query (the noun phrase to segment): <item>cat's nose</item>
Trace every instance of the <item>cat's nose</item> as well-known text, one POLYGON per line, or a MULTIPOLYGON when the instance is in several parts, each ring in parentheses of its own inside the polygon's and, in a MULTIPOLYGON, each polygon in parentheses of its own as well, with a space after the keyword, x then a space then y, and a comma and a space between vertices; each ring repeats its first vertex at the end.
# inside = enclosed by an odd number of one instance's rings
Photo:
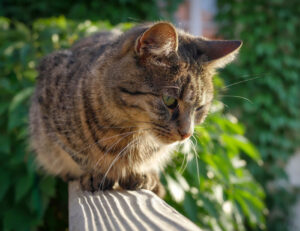
POLYGON ((193 123, 188 120, 187 121, 183 121, 186 123, 182 123, 180 127, 178 129, 178 135, 180 136, 181 140, 184 140, 188 138, 192 135, 193 131, 193 123))
POLYGON ((184 140, 188 138, 192 135, 190 132, 184 133, 179 132, 180 136, 181 136, 182 140, 184 140))
POLYGON ((188 138, 192 135, 194 129, 193 114, 192 116, 193 111, 191 109, 187 108, 185 108, 183 112, 180 116, 178 123, 178 127, 177 128, 178 134, 182 141, 188 138))

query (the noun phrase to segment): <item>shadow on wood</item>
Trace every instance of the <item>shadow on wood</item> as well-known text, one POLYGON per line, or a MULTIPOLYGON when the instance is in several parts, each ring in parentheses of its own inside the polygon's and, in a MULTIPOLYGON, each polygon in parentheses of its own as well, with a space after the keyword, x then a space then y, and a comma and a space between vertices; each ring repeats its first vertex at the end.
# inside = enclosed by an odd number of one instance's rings
POLYGON ((179 213, 154 194, 148 190, 128 191, 109 191, 92 193, 88 192, 81 192, 78 182, 71 182, 69 185, 69 231, 96 231, 100 230, 117 231, 122 230, 126 231, 135 230, 152 230, 181 231, 185 230, 192 231, 202 231, 196 225, 179 213))

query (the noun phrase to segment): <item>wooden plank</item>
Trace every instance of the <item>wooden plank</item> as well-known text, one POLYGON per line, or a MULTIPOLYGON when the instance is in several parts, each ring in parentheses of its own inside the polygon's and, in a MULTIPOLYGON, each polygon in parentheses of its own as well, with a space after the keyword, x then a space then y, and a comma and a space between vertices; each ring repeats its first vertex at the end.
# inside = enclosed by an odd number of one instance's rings
POLYGON ((69 185, 69 231, 96 231, 101 230, 114 231, 146 230, 187 231, 200 231, 202 230, 162 200, 153 193, 147 190, 129 191, 117 191, 117 190, 93 193, 81 191, 78 182, 71 182, 69 185))

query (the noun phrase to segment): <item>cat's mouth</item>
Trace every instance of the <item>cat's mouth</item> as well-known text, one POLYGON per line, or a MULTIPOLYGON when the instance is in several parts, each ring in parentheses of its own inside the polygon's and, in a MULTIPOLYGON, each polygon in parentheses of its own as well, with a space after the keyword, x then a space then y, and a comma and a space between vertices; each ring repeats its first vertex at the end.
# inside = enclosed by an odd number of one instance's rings
POLYGON ((159 132, 155 132, 155 134, 154 134, 157 140, 159 140, 162 144, 169 145, 176 143, 183 143, 188 140, 191 136, 191 134, 186 134, 182 135, 178 133, 179 134, 167 134, 159 132))

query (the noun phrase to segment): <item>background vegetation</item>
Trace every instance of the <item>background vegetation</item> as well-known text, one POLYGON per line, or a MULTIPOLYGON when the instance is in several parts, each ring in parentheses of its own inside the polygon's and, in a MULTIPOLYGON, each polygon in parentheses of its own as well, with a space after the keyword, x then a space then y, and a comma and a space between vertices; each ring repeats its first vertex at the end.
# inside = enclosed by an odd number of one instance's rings
MULTIPOLYGON (((3 230, 36 230, 38 226, 45 230, 61 230, 67 226, 67 186, 59 180, 36 173, 33 158, 27 147, 27 141, 28 133, 27 128, 29 100, 37 73, 35 69, 39 59, 53 50, 66 48, 73 44, 78 38, 98 30, 113 28, 107 23, 86 21, 79 23, 67 20, 63 17, 35 21, 30 29, 23 24, 18 22, 13 23, 4 17, 0 21, 0 36, 4 38, 0 43, 2 76, 0 80, 1 85, 1 122, 0 127, 2 136, 0 142, 0 175, 2 180, 0 200, 2 223, 3 230), (15 221, 17 216, 19 222, 15 221)), ((179 150, 172 163, 164 173, 163 179, 168 191, 167 201, 202 227, 214 230, 243 230, 244 224, 263 227, 264 223, 263 209, 265 205, 262 201, 264 194, 260 186, 254 181, 249 172, 245 167, 245 162, 240 157, 241 153, 245 154, 255 162, 259 164, 260 160, 258 152, 243 136, 244 130, 234 117, 223 113, 223 105, 216 100, 212 113, 203 127, 197 127, 196 132, 192 140, 192 151, 187 152, 191 154, 183 154, 185 150, 179 150)), ((120 24, 118 27, 124 30, 129 28, 132 24, 120 24)), ((216 77, 215 82, 218 88, 222 87, 222 81, 216 77)))
POLYGON ((219 12, 218 19, 220 27, 220 34, 228 38, 238 38, 244 40, 244 45, 240 53, 238 62, 222 71, 222 77, 228 84, 240 81, 246 81, 229 88, 225 95, 235 95, 244 97, 252 101, 235 99, 224 97, 223 101, 228 105, 230 111, 237 115, 245 125, 247 129, 247 136, 256 144, 263 158, 263 168, 249 162, 249 168, 256 178, 263 186, 267 194, 266 201, 269 212, 267 219, 267 230, 278 231, 288 230, 288 220, 291 216, 290 212, 294 199, 294 191, 289 184, 284 168, 289 157, 295 153, 295 149, 299 147, 300 141, 300 59, 299 51, 300 47, 300 23, 299 19, 300 11, 299 1, 294 0, 290 1, 276 0, 264 1, 254 0, 235 1, 219 0, 219 12))
POLYGON ((134 0, 74 0, 55 1, 51 0, 0 0, 0 15, 23 22, 27 24, 31 24, 35 20, 39 18, 58 16, 64 15, 66 18, 80 20, 84 20, 89 19, 93 21, 100 20, 108 21, 114 24, 122 22, 135 21, 140 22, 157 20, 161 18, 168 19, 172 19, 172 13, 177 9, 178 5, 182 0, 134 0))
MULTIPOLYGON (((240 38, 245 41, 239 60, 221 72, 223 78, 215 77, 216 99, 222 97, 229 109, 224 110, 223 104, 216 100, 211 114, 203 126, 197 127, 192 140, 191 149, 186 147, 178 150, 173 161, 163 174, 162 179, 168 190, 166 201, 201 227, 208 230, 265 230, 283 231, 287 229, 287 216, 292 199, 290 187, 283 187, 277 182, 287 181, 283 168, 288 156, 292 154, 299 139, 299 102, 300 83, 298 74, 300 68, 298 51, 300 41, 295 38, 299 30, 299 9, 295 1, 272 0, 265 3, 257 0, 240 2, 219 0, 220 9, 218 18, 220 27, 220 34, 228 38, 240 38), (248 135, 258 147, 263 159, 255 148, 245 137, 245 126, 248 135), (252 103, 229 97, 229 95, 247 97, 252 103), (267 194, 266 201, 269 212, 268 216, 264 203, 265 190, 267 194), (239 124, 236 117, 241 118, 244 125, 239 124), (243 80, 247 82, 229 86, 243 80), (226 87, 221 79, 225 79, 226 87)), ((54 50, 67 48, 81 37, 103 29, 110 29, 117 23, 127 21, 157 20, 161 17, 169 17, 180 1, 151 1, 119 0, 104 2, 100 1, 54 1, 42 0, 38 2, 30 0, 14 1, 1 0, 0 5, 0 15, 7 17, 0 18, 0 154, 0 230, 63 230, 67 225, 67 186, 60 180, 36 172, 33 155, 28 148, 27 116, 29 101, 37 74, 35 68, 40 58, 54 50), (60 16, 55 18, 37 19, 38 17, 60 16)), ((123 30, 130 28, 132 24, 125 23, 116 25, 123 30)))

